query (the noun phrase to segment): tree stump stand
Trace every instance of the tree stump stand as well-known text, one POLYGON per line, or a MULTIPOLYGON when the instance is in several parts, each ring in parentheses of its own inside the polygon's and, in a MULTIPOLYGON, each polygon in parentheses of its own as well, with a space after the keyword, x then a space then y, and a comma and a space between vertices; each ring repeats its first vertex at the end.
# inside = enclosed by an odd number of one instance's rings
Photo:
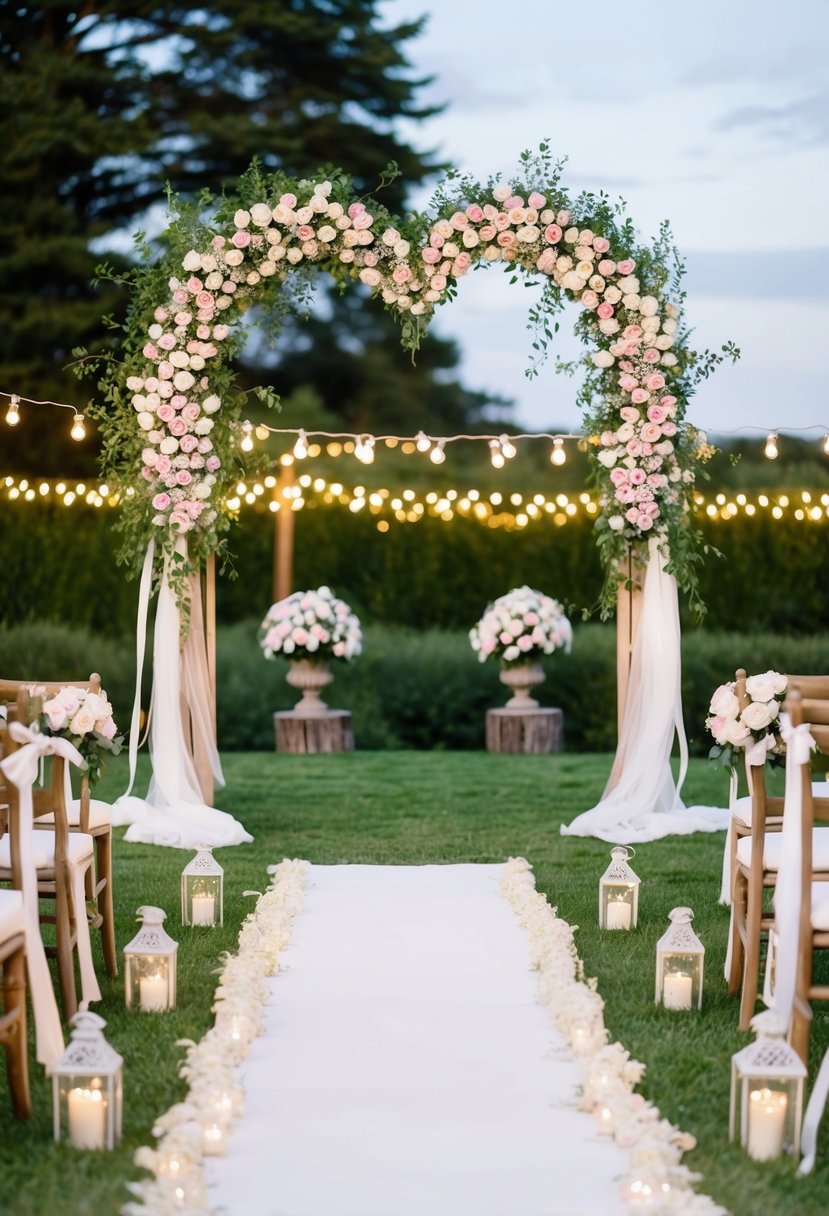
POLYGON ((513 710, 505 708, 489 709, 486 714, 486 748, 488 752, 518 754, 546 754, 561 751, 563 747, 563 711, 559 708, 535 708, 524 710, 513 710))
POLYGON ((352 716, 349 711, 328 709, 322 714, 302 716, 295 711, 280 711, 273 714, 275 733, 276 750, 283 753, 300 754, 338 753, 354 750, 352 725, 352 716))

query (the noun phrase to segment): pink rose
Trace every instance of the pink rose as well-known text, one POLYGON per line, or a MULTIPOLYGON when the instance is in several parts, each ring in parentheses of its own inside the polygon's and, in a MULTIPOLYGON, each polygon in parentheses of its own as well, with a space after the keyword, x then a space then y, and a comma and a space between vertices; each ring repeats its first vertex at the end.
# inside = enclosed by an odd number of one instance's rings
POLYGON ((656 473, 652 473, 648 475, 647 480, 648 485, 655 489, 662 488, 667 482, 667 478, 664 474, 656 473))
POLYGON ((539 210, 545 207, 547 201, 545 196, 536 191, 532 191, 529 196, 528 201, 529 207, 534 209, 539 210))
POLYGON ((205 466, 209 472, 216 472, 221 466, 221 461, 217 456, 213 455, 207 458, 205 466))
POLYGON ((672 413, 676 411, 672 410, 676 403, 677 399, 675 396, 665 395, 660 399, 660 404, 667 412, 672 413))
POLYGON ((182 394, 178 393, 170 397, 170 405, 175 409, 180 409, 187 404, 187 398, 182 394))
POLYGON ((646 403, 649 399, 649 393, 643 388, 639 387, 632 390, 631 395, 631 399, 636 405, 646 403))
POLYGON ((652 422, 648 422, 642 428, 640 434, 644 443, 651 444, 658 442, 662 435, 660 426, 652 422))
POLYGON ((466 212, 469 219, 474 223, 479 223, 485 218, 483 209, 478 204, 473 204, 467 207, 466 212))
POLYGON ((165 492, 161 492, 152 499, 152 506, 155 511, 165 511, 171 502, 170 496, 165 492))
POLYGON ((638 521, 640 513, 637 507, 630 507, 625 513, 625 517, 629 523, 636 524, 638 521))
POLYGON ((173 394, 173 385, 168 381, 166 380, 159 383, 157 391, 160 397, 165 399, 172 398, 173 394))
POLYGON ((149 342, 143 347, 142 354, 149 359, 156 359, 158 356, 158 350, 153 343, 149 342))
POLYGON ((634 499, 635 495, 634 489, 628 484, 623 484, 618 487, 616 493, 616 499, 622 503, 632 503, 634 499))
POLYGON ((182 419, 191 424, 197 421, 201 414, 201 410, 198 404, 194 403, 189 403, 182 408, 181 415, 182 419))
POLYGON ((297 235, 301 241, 308 240, 315 236, 314 228, 310 225, 304 224, 297 227, 297 235))
POLYGON ((176 481, 179 486, 188 486, 192 481, 192 474, 186 469, 179 469, 176 474, 176 481))
POLYGON ((493 224, 488 223, 481 226, 479 230, 479 236, 482 242, 489 242, 495 237, 497 230, 493 224))
POLYGON ((243 230, 237 230, 233 235, 231 239, 231 244, 238 249, 243 249, 250 245, 251 237, 247 231, 243 230))
POLYGON ((180 441, 180 450, 185 453, 189 453, 195 450, 198 444, 198 438, 190 433, 182 437, 180 441))
POLYGON ((421 253, 422 260, 428 264, 434 265, 440 261, 441 257, 439 250, 430 246, 423 249, 421 253))
MULTIPOLYGON (((581 298, 581 302, 584 307, 590 309, 596 309, 599 303, 599 299, 597 293, 590 289, 583 291, 581 298)), ((545 253, 551 254, 553 252, 548 249, 545 253)))
POLYGON ((610 259, 602 259, 598 264, 598 273, 607 278, 612 275, 616 270, 616 263, 610 259))
POLYGON ((594 237, 592 244, 595 251, 600 254, 606 253, 610 247, 610 243, 608 239, 601 237, 594 237))
POLYGON ((597 307, 597 315, 602 319, 609 319, 613 317, 614 313, 614 307, 609 303, 605 301, 597 307))
POLYGON ((293 210, 296 206, 298 200, 296 195, 292 193, 285 193, 280 196, 279 203, 288 209, 293 210))
POLYGON ((187 282, 186 286, 191 294, 197 294, 203 287, 203 283, 201 279, 196 276, 192 276, 187 282))
POLYGON ((664 422, 667 416, 666 410, 661 405, 652 405, 648 407, 647 414, 649 420, 653 423, 660 424, 664 422))
POLYGON ((449 223, 455 230, 459 231, 464 229, 468 226, 469 218, 463 211, 455 211, 449 219, 449 223))
POLYGON ((671 437, 677 433, 677 426, 673 421, 667 420, 662 425, 662 432, 666 437, 671 437))
POLYGON ((177 304, 186 304, 189 298, 187 291, 182 288, 178 288, 173 292, 172 297, 173 301, 177 304))
POLYGON ((627 471, 625 469, 616 467, 612 469, 610 473, 610 481, 618 488, 627 483, 628 477, 627 471))
POLYGON ((619 366, 620 370, 626 373, 630 374, 634 372, 634 366, 630 361, 625 360, 620 362, 619 366))
POLYGON ((164 380, 168 380, 172 379, 175 370, 170 362, 166 360, 164 360, 159 363, 157 368, 159 377, 164 380))
POLYGON ((196 304, 201 309, 210 309, 214 307, 215 303, 213 295, 207 291, 199 291, 196 297, 196 304))
POLYGON ((635 468, 630 471, 630 483, 635 486, 640 486, 645 482, 646 476, 643 470, 639 468, 635 468))
POLYGON ((651 391, 657 391, 665 387, 665 378, 661 373, 655 372, 648 375, 644 382, 645 386, 651 391))
POLYGON ((632 375, 628 372, 624 372, 619 378, 619 384, 622 390, 626 392, 630 392, 639 387, 639 383, 635 376, 632 375))
POLYGON ((183 418, 176 416, 169 424, 168 429, 173 436, 179 437, 185 434, 187 430, 187 425, 183 418))
POLYGON ((642 454, 642 444, 640 440, 636 438, 633 438, 625 445, 626 451, 629 456, 636 458, 642 454))
POLYGON ((349 205, 347 212, 348 216, 353 219, 365 211, 365 205, 359 202, 356 202, 349 205))
POLYGON ((637 518, 636 523, 640 530, 646 531, 653 526, 653 521, 652 516, 645 512, 640 512, 637 518))
POLYGON ((643 331, 639 325, 632 324, 625 327, 625 328, 622 332, 622 338, 629 340, 641 339, 643 335, 643 331))
POLYGON ((355 230, 360 231, 368 230, 373 223, 373 217, 368 213, 364 211, 353 218, 353 226, 355 230))
POLYGON ((624 277, 632 274, 636 264, 634 260, 630 259, 625 259, 618 262, 616 268, 619 275, 624 277))
POLYGON ((645 362, 650 364, 658 362, 661 356, 658 349, 652 347, 645 350, 643 357, 645 362))
POLYGON ((101 724, 97 729, 97 733, 107 740, 112 739, 115 735, 117 729, 113 718, 109 715, 101 724))
POLYGON ((176 344, 176 339, 174 335, 169 333, 163 333, 158 341, 159 348, 166 351, 172 350, 176 344))
POLYGON ((640 411, 632 406, 624 406, 619 411, 623 421, 632 423, 638 421, 640 416, 640 411))
POLYGON ((169 458, 165 455, 160 455, 156 463, 156 469, 159 475, 164 475, 169 472, 172 466, 169 458))
POLYGON ((465 273, 471 265, 471 255, 466 252, 462 252, 454 259, 453 268, 456 273, 465 273))
POLYGON ((157 307, 154 311, 154 318, 157 322, 162 323, 168 319, 168 310, 162 307, 157 307))
POLYGON ((545 240, 550 244, 556 244, 561 240, 562 234, 562 229, 556 224, 550 224, 545 228, 544 233, 545 240))
POLYGON ((439 233, 434 231, 430 234, 429 241, 430 245, 435 249, 440 249, 445 243, 445 238, 439 233))
POLYGON ((517 239, 514 233, 507 231, 501 231, 496 238, 497 244, 502 247, 507 248, 517 245, 517 239))
POLYGON ((176 413, 171 404, 161 404, 156 411, 158 417, 162 422, 169 423, 176 417, 176 413))
POLYGON ((547 274, 551 274, 555 271, 556 254, 553 249, 544 249, 536 262, 536 268, 543 273, 547 274))
POLYGON ((392 279, 396 284, 401 285, 409 281, 412 277, 412 273, 410 269, 406 264, 395 267, 392 273, 392 279))
POLYGON ((505 210, 509 211, 515 209, 524 207, 524 199, 520 196, 516 195, 507 199, 504 205, 505 210))

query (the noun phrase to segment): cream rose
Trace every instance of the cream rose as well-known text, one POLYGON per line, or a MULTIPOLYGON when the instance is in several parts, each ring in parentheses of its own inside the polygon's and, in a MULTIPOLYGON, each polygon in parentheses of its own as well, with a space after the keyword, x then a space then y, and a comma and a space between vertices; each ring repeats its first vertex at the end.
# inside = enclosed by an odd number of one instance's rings
POLYGON ((769 704, 754 700, 742 713, 741 720, 748 729, 753 732, 762 730, 771 723, 776 715, 777 703, 772 701, 775 711, 771 711, 769 704))
POLYGON ((709 710, 710 714, 729 718, 736 717, 739 711, 739 702, 732 686, 727 684, 719 687, 714 693, 711 700, 709 710))

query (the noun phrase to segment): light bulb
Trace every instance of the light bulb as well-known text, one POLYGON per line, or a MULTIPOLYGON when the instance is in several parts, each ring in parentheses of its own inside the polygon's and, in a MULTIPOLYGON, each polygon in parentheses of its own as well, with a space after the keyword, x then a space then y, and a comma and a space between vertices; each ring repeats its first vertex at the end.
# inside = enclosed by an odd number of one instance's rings
POLYGON ((436 464, 441 464, 446 460, 445 447, 445 440, 440 440, 438 444, 432 450, 430 454, 431 461, 436 464))
POLYGON ((516 448, 507 435, 502 435, 499 440, 503 456, 507 459, 512 459, 516 454, 516 448))
POLYGON ((250 452, 254 449, 253 428, 252 423, 247 419, 242 426, 243 435, 240 443, 240 447, 243 452, 250 452))
POLYGON ((373 463, 375 454, 374 451, 374 438, 370 436, 359 437, 355 444, 354 454, 362 463, 367 464, 373 463))
POLYGON ((307 439, 304 430, 300 429, 299 434, 294 446, 293 453, 294 458, 298 460, 305 459, 308 454, 308 448, 307 439))
POLYGON ((494 468, 504 468, 505 460, 499 440, 494 439, 489 441, 491 463, 494 468))
POLYGON ((20 422, 19 403, 20 399, 16 394, 12 394, 10 400, 6 416, 6 423, 10 426, 14 427, 20 422))
POLYGON ((776 459, 779 453, 777 443, 778 437, 777 432, 771 431, 768 436, 765 445, 764 453, 766 457, 771 460, 776 459))
POLYGON ((550 459, 553 464, 557 466, 563 465, 566 460, 566 454, 564 446, 564 441, 561 437, 553 440, 553 448, 551 452, 550 459))
POLYGON ((431 444, 431 440, 427 437, 423 431, 419 431, 415 439, 415 444, 417 451, 424 453, 430 450, 431 444))
POLYGON ((829 433, 828 431, 824 439, 823 446, 823 452, 829 456, 829 433))
POLYGON ((86 436, 86 431, 83 414, 76 413, 74 417, 70 433, 72 439, 79 442, 83 440, 86 436))

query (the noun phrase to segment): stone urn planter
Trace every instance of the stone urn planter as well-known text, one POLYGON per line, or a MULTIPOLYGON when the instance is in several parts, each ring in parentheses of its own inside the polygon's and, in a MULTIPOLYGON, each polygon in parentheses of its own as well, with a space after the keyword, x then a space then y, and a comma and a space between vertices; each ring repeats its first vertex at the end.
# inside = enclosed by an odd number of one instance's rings
POLYGON ((538 708, 539 702, 529 695, 531 689, 545 680, 545 674, 540 662, 536 660, 528 660, 527 662, 510 664, 503 667, 500 673, 500 680, 512 691, 513 695, 506 703, 505 709, 520 711, 538 708))
POLYGON ((292 687, 302 691, 302 699, 294 706, 294 712, 301 716, 325 715, 328 711, 328 706, 321 700, 320 693, 333 679, 328 660, 313 661, 308 659, 297 659, 292 661, 285 679, 292 687))

